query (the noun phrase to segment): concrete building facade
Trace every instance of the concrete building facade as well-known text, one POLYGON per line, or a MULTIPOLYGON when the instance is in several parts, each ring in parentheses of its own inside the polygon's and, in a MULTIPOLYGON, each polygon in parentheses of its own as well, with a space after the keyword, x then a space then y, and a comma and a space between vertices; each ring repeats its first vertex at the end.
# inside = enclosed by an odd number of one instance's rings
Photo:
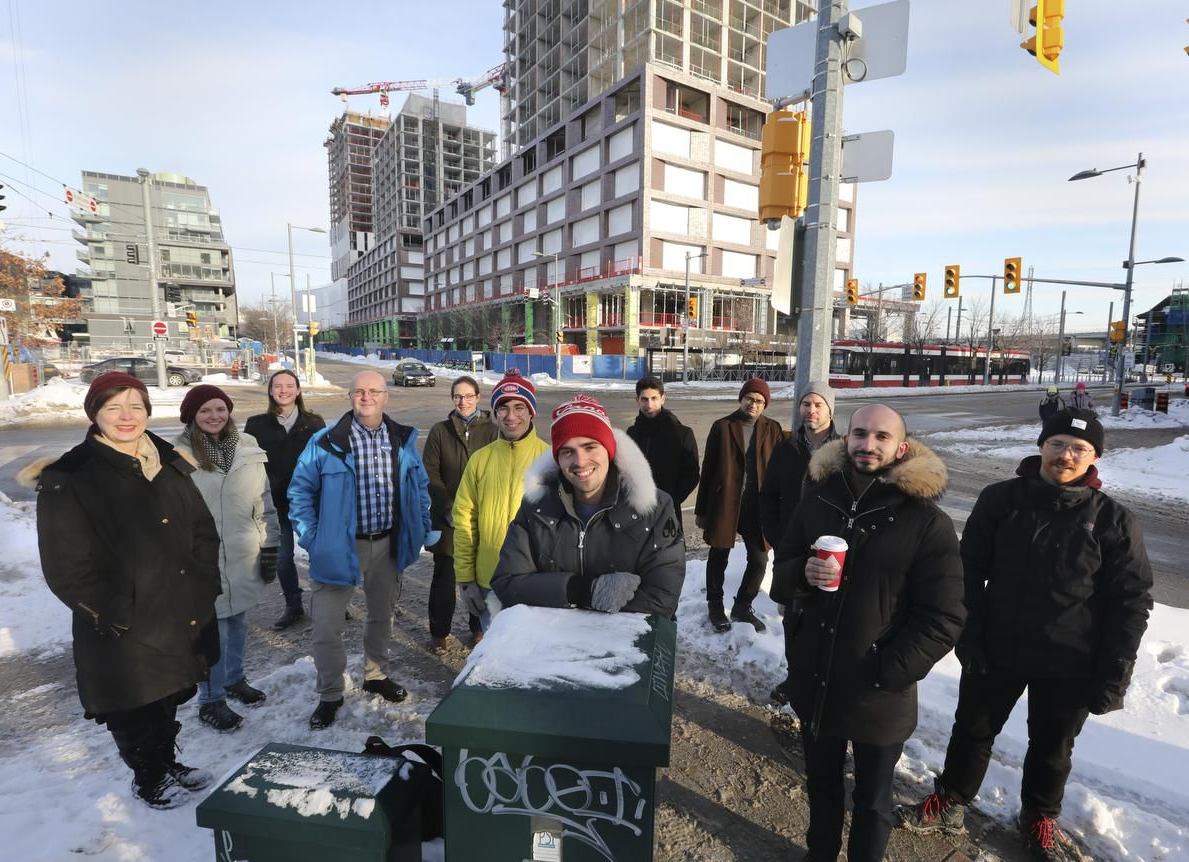
POLYGON ((87 336, 92 352, 143 352, 152 348, 153 290, 157 294, 159 313, 168 325, 168 348, 190 351, 236 337, 238 315, 232 252, 224 237, 221 216, 213 206, 208 189, 183 176, 167 173, 151 174, 150 206, 157 252, 158 284, 150 285, 146 225, 140 177, 82 171, 82 192, 96 201, 96 212, 79 209, 71 215, 80 228, 72 234, 83 247, 75 253, 90 268, 75 273, 86 280, 82 295, 86 305, 87 336), (186 323, 186 310, 197 313, 198 329, 191 329, 186 323))
POLYGON ((333 280, 346 279, 350 268, 374 243, 372 151, 391 123, 388 117, 346 111, 331 123, 324 145, 327 149, 330 216, 331 272, 333 280))

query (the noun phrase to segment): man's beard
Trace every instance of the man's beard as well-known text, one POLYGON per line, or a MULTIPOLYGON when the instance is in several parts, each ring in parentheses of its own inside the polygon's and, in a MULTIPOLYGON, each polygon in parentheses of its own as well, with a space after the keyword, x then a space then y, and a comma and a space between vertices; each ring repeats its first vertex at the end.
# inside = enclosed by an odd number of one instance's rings
MULTIPOLYGON (((872 464, 861 464, 855 461, 851 453, 848 450, 845 457, 848 466, 857 473, 867 476, 875 476, 885 471, 891 467, 896 463, 894 460, 886 463, 872 464)), ((869 453, 875 455, 875 457, 879 457, 878 453, 869 453)))

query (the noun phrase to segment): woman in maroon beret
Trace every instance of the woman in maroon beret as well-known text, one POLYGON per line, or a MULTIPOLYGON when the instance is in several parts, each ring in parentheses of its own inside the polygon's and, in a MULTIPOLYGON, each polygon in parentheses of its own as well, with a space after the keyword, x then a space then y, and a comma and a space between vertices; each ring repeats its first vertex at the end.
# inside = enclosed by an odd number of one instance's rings
POLYGON ((56 460, 48 459, 23 470, 23 480, 38 480, 37 522, 42 570, 52 592, 73 611, 73 645, 79 695, 87 717, 107 726, 125 763, 133 770, 132 792, 152 808, 172 808, 212 781, 210 773, 184 766, 175 759, 177 705, 190 699, 219 656, 214 600, 219 592, 219 538, 212 516, 190 477, 195 468, 170 445, 146 429, 151 406, 145 384, 126 373, 114 372, 93 379, 83 404, 92 423, 83 442, 56 460))

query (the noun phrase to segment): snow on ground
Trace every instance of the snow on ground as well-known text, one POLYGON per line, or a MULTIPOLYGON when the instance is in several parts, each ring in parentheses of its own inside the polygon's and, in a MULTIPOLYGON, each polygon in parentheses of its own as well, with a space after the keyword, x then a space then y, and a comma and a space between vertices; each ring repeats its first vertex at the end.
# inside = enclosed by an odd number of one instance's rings
MULTIPOLYGON (((1095 858, 1151 862, 1189 857, 1189 611, 1158 605, 1142 644, 1125 711, 1090 719, 1078 740, 1062 821, 1085 841, 1095 858)), ((0 834, 6 835, 6 859, 61 860, 79 852, 105 862, 148 860, 199 862, 210 858, 210 833, 194 825, 194 801, 174 811, 150 812, 130 795, 129 776, 105 730, 81 718, 81 711, 64 726, 27 734, 0 763, 0 834)), ((194 701, 180 709, 182 761, 226 777, 269 740, 345 751, 360 751, 366 736, 378 732, 389 742, 423 739, 425 720, 436 704, 432 687, 416 679, 401 679, 410 692, 409 701, 398 706, 359 693, 361 656, 353 655, 346 701, 334 726, 317 734, 305 724, 314 699, 314 667, 308 656, 252 678, 269 696, 265 706, 245 710, 245 726, 235 734, 221 735, 198 724, 194 701)), ((704 591, 705 561, 690 561, 679 607, 678 673, 763 701, 771 687, 784 677, 780 610, 761 592, 754 609, 768 627, 763 635, 738 623, 725 635, 714 634, 707 623, 704 591)), ((6 553, 0 567, 0 656, 33 658, 69 649, 69 615, 45 587, 39 569, 32 504, 15 504, 0 494, 0 538, 6 553)), ((920 687, 920 723, 899 766, 902 776, 927 792, 942 762, 954 711, 960 667, 951 653, 920 687)), ((1015 815, 1026 737, 1023 699, 1000 737, 977 807, 1009 827, 1015 815)), ((540 613, 587 624, 636 622, 577 612, 520 609, 506 611, 507 619, 540 613)), ((745 561, 742 546, 732 552, 727 575, 727 595, 737 588, 745 561)), ((551 655, 553 675, 578 677, 586 670, 560 668, 565 656, 551 655)), ((16 709, 42 688, 14 695, 7 707, 16 709)), ((441 860, 441 841, 425 845, 425 859, 441 860)), ((523 651, 541 644, 521 638, 514 647, 523 651)))

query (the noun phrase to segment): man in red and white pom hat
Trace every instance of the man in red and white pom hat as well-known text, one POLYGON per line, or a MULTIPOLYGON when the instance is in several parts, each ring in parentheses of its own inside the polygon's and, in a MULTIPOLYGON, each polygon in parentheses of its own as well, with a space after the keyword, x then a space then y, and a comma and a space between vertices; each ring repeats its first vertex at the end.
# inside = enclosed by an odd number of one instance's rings
POLYGON ((552 414, 551 451, 539 457, 524 476, 524 503, 510 526, 491 585, 502 605, 523 604, 551 607, 575 607, 607 612, 655 613, 674 616, 684 577, 685 547, 683 531, 670 496, 656 487, 649 464, 639 448, 626 433, 612 429, 606 410, 592 397, 580 395, 560 405, 552 414))

